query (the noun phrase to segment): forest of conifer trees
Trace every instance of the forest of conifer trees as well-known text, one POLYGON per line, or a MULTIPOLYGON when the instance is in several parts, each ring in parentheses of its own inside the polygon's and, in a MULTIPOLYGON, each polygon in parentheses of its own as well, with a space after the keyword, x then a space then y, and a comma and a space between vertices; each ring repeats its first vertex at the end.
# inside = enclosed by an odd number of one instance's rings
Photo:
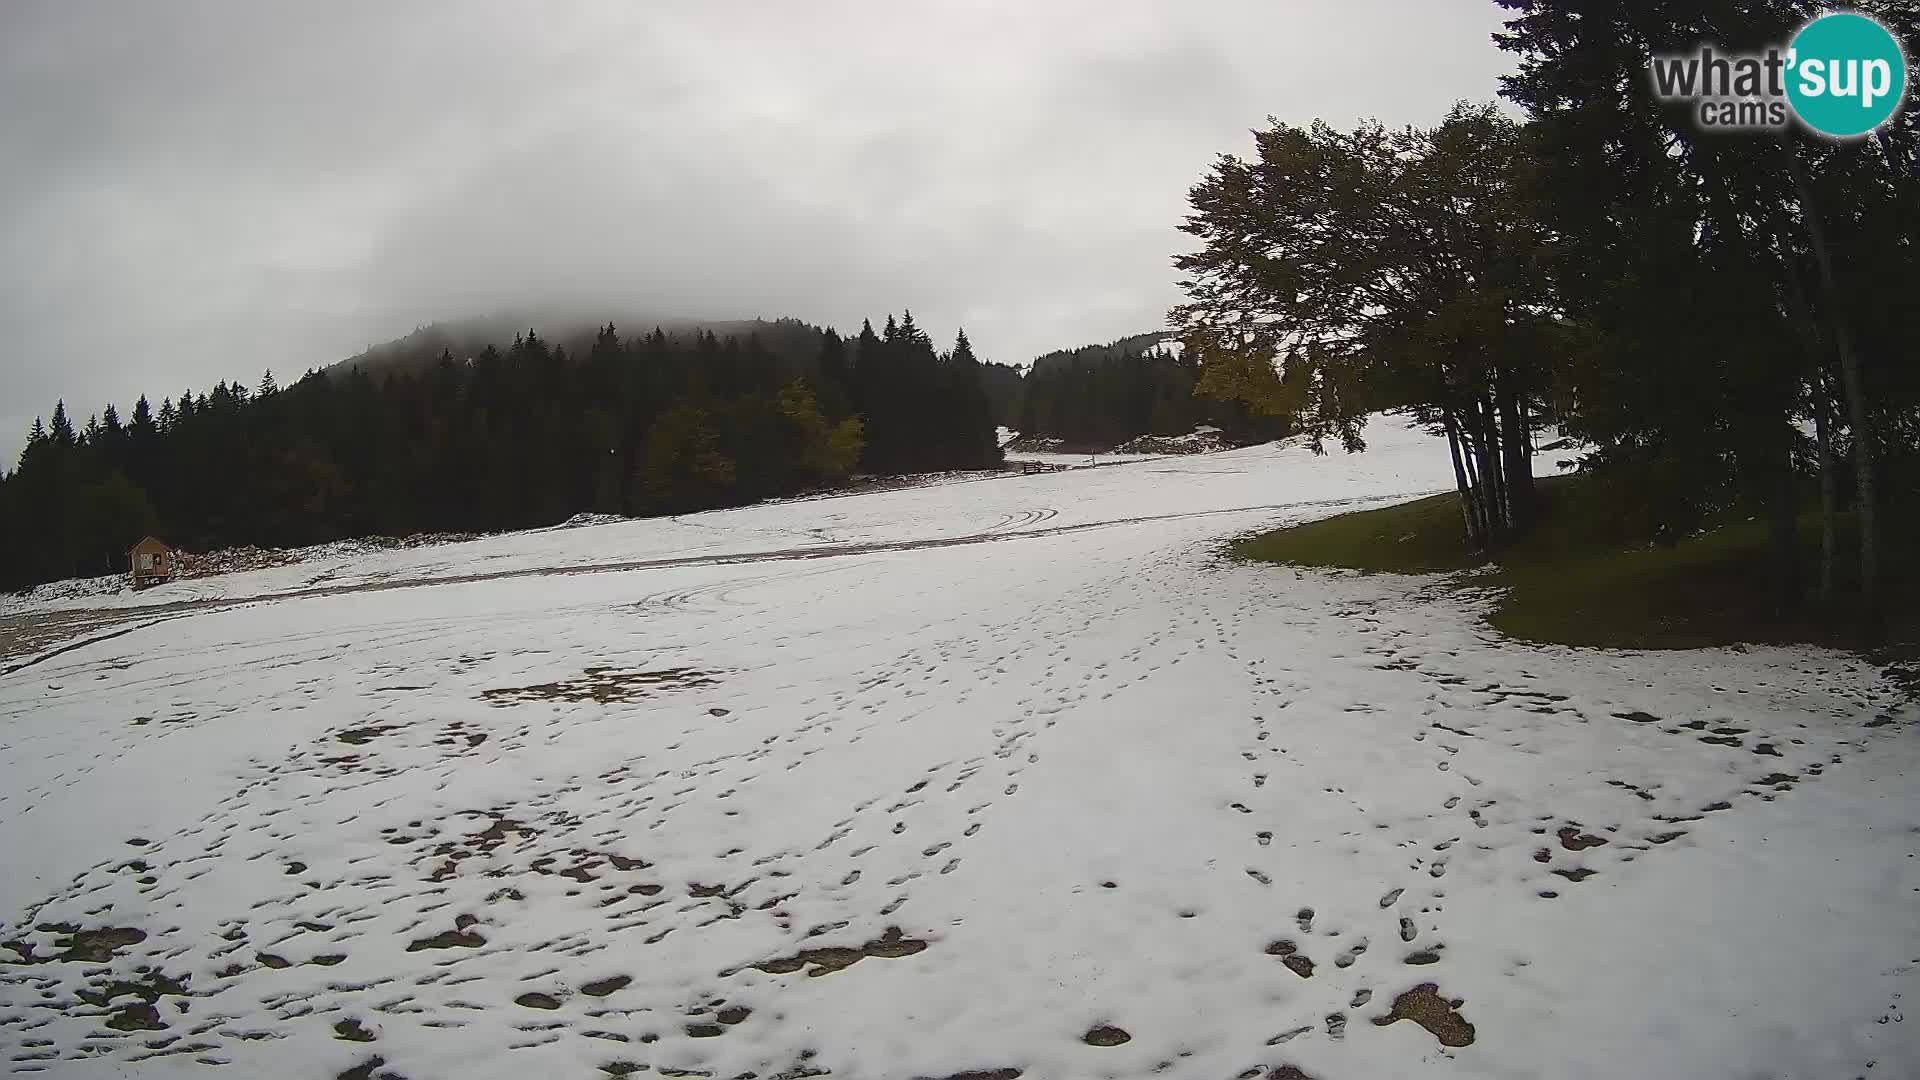
POLYGON ((446 352, 371 374, 358 366, 311 373, 283 388, 268 374, 253 388, 236 382, 135 403, 124 416, 111 404, 79 425, 62 402, 47 423, 36 422, 15 471, 0 478, 0 570, 0 588, 119 571, 130 543, 151 532, 192 551, 240 545, 297 546, 343 538, 436 531, 491 531, 555 524, 576 513, 665 514, 728 506, 832 484, 853 473, 882 474, 997 467, 1000 457, 986 372, 963 331, 949 351, 939 351, 909 313, 851 337, 782 320, 783 339, 811 342, 811 349, 769 349, 757 336, 720 338, 710 331, 624 337, 610 324, 587 341, 551 343, 532 331, 468 357, 446 352))
POLYGON ((1164 345, 1165 333, 1152 333, 1123 338, 1110 343, 1048 353, 1036 359, 1019 388, 1017 420, 1010 425, 1023 433, 1057 438, 1076 450, 1101 451, 1139 435, 1181 436, 1201 425, 1217 426, 1238 442, 1266 441, 1289 434, 1284 417, 1256 414, 1242 402, 1195 397, 1201 369, 1164 345))

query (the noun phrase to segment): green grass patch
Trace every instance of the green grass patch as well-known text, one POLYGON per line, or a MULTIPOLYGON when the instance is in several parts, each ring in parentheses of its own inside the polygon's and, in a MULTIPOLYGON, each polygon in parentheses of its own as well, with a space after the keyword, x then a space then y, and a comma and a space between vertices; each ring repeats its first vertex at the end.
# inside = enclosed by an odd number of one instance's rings
POLYGON ((1467 569, 1480 564, 1466 553, 1462 540, 1463 520, 1457 495, 1447 494, 1375 510, 1348 513, 1239 540, 1233 546, 1234 555, 1247 559, 1301 566, 1406 574, 1438 573, 1467 569))
MULTIPOLYGON (((1382 509, 1345 514, 1236 541, 1232 553, 1244 559, 1291 565, 1401 574, 1452 573, 1484 566, 1488 572, 1458 579, 1462 585, 1498 588, 1502 597, 1487 618, 1495 628, 1519 640, 1577 646, 1654 649, 1707 647, 1746 643, 1810 643, 1858 649, 1908 642, 1897 654, 1912 654, 1911 643, 1920 640, 1920 580, 1894 544, 1882 547, 1887 583, 1880 592, 1888 620, 1882 640, 1870 642, 1850 613, 1818 611, 1809 579, 1805 610, 1784 616, 1777 612, 1771 577, 1772 554, 1764 522, 1736 521, 1669 547, 1629 548, 1610 540, 1585 478, 1567 477, 1541 483, 1542 517, 1533 532, 1489 561, 1466 554, 1458 496, 1449 493, 1382 509)), ((1802 557, 1810 576, 1818 561, 1819 523, 1816 513, 1801 519, 1802 557)), ((1855 541, 1851 522, 1844 520, 1836 567, 1851 569, 1855 541)), ((1882 536, 1911 535, 1912 521, 1890 521, 1882 536)), ((1842 578, 1838 592, 1851 592, 1851 582, 1842 578)))

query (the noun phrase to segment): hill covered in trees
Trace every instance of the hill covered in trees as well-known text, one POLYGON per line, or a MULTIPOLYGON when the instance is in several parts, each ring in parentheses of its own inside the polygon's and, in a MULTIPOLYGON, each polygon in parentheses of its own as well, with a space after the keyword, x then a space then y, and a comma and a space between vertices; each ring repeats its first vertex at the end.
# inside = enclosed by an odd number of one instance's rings
POLYGON ((153 402, 143 395, 124 416, 111 404, 80 426, 60 403, 47 424, 37 421, 16 469, 0 481, 0 588, 123 569, 129 544, 150 531, 196 551, 234 545, 295 546, 354 536, 510 529, 552 524, 583 511, 659 515, 732 505, 833 483, 853 472, 884 474, 996 466, 1000 462, 986 377, 963 331, 950 350, 939 350, 908 314, 850 338, 793 320, 755 324, 747 336, 723 336, 709 329, 624 335, 608 324, 584 340, 550 341, 531 331, 456 352, 454 339, 430 327, 383 350, 278 387, 270 372, 254 387, 229 382, 153 402))
POLYGON ((651 317, 641 313, 617 314, 532 308, 435 322, 388 342, 368 346, 366 350, 320 369, 329 376, 345 376, 358 369, 378 379, 390 374, 416 375, 429 371, 445 352, 459 361, 476 357, 489 345, 500 347, 530 327, 538 327, 549 345, 577 354, 589 351, 604 326, 659 329, 674 339, 692 339, 709 332, 719 339, 756 340, 763 349, 788 364, 803 365, 814 358, 823 328, 796 318, 720 320, 651 317))

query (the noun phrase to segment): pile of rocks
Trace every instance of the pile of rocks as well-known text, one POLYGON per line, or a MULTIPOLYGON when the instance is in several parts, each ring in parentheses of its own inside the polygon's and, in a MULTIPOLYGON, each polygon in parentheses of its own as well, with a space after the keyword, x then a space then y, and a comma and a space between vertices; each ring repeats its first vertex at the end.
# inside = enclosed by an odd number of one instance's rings
POLYGON ((1189 434, 1178 436, 1141 435, 1114 448, 1115 453, 1144 454, 1200 454, 1232 449, 1233 445, 1219 428, 1211 426, 1201 426, 1189 434))

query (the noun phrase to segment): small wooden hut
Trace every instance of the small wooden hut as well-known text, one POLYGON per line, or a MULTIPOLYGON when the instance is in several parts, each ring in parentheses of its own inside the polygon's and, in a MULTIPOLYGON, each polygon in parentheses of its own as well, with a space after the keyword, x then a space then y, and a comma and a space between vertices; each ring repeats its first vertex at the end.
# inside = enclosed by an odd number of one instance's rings
POLYGON ((174 574, 175 550, 155 537, 148 535, 134 545, 129 552, 130 579, 133 588, 139 589, 170 580, 174 574))

